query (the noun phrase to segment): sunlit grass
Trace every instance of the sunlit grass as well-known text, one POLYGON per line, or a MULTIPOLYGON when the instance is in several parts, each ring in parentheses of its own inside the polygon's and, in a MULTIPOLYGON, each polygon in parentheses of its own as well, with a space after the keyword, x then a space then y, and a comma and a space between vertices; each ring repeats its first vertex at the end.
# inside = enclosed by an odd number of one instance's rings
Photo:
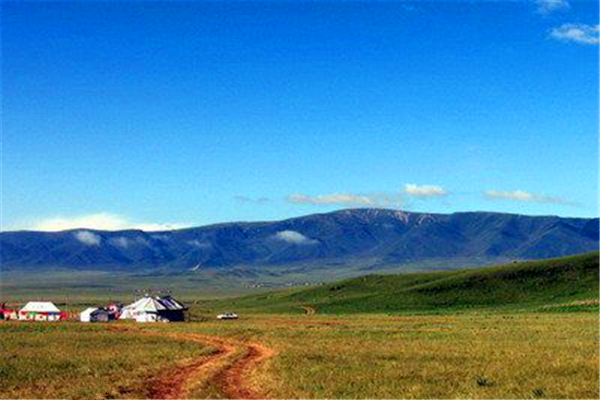
POLYGON ((275 333, 272 328, 268 340, 281 349, 282 356, 274 360, 269 370, 279 381, 271 389, 274 397, 295 398, 525 398, 535 397, 558 398, 598 398, 598 316, 594 314, 578 315, 545 315, 522 314, 509 316, 493 315, 341 318, 335 322, 350 320, 347 325, 288 326, 275 333))
POLYGON ((112 332, 107 325, 95 325, 76 323, 44 323, 11 322, 0 324, 0 398, 59 398, 82 399, 123 398, 146 398, 146 388, 144 382, 164 369, 173 367, 177 361, 186 361, 210 352, 211 348, 204 348, 197 343, 149 336, 141 336, 135 333, 121 332, 112 332))
MULTIPOLYGON (((247 374, 243 380, 257 392, 275 398, 599 398, 598 253, 549 261, 533 262, 479 270, 392 276, 371 276, 303 290, 293 290, 218 301, 194 300, 190 305, 193 322, 174 324, 139 324, 118 322, 109 324, 0 322, 0 398, 66 398, 70 399, 141 398, 148 396, 147 382, 177 365, 181 366, 215 350, 171 333, 199 333, 234 339, 236 343, 248 341, 259 342, 273 350, 276 355, 247 374), (218 322, 215 317, 220 310, 239 312, 240 320, 218 322), (303 315, 306 304, 317 309, 317 315, 303 315)), ((240 346, 199 373, 186 387, 193 398, 222 398, 226 392, 213 377, 243 356, 244 346, 240 346)), ((85 303, 80 300, 67 311, 85 308, 85 303)))
MULTIPOLYGON (((348 316, 303 316, 269 315, 243 316, 239 321, 218 322, 213 321, 165 326, 144 326, 149 330, 195 332, 260 342, 276 351, 277 355, 247 377, 248 382, 273 398, 599 398, 598 315, 590 312, 570 313, 472 313, 456 315, 432 316, 392 316, 371 314, 348 316)), ((218 390, 207 385, 193 393, 197 397, 218 397, 218 390)))
POLYGON ((335 314, 353 314, 357 313, 452 314, 458 311, 477 309, 520 309, 527 307, 533 309, 544 306, 598 298, 599 288, 599 276, 598 253, 589 253, 560 259, 515 263, 494 267, 439 272, 365 276, 306 289, 285 290, 203 303, 207 308, 217 310, 229 308, 258 312, 291 313, 302 313, 301 306, 310 305, 320 313, 335 314))

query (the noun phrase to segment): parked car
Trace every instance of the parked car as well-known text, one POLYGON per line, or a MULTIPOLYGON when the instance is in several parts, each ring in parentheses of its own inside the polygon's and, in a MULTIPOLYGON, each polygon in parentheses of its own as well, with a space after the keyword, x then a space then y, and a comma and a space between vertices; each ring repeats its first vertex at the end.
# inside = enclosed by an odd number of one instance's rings
POLYGON ((217 319, 221 320, 238 319, 238 315, 234 313, 230 312, 226 312, 217 316, 217 319))

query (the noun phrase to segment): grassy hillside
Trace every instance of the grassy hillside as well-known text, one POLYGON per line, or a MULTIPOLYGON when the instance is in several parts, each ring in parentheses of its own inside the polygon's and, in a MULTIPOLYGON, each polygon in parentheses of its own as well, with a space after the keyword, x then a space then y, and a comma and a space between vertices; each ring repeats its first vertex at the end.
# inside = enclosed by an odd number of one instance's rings
MULTIPOLYGON (((0 299, 10 302, 12 306, 21 305, 30 300, 52 300, 59 306, 69 304, 92 305, 99 300, 108 301, 131 301, 133 296, 145 291, 169 290, 182 300, 191 301, 230 297, 237 297, 279 289, 312 285, 352 278, 374 272, 365 270, 365 264, 357 260, 347 266, 322 264, 317 267, 313 265, 297 264, 278 268, 261 266, 260 273, 253 276, 244 275, 242 268, 225 271, 202 269, 196 271, 174 272, 135 273, 123 271, 73 270, 61 268, 49 268, 42 270, 0 271, 0 299)), ((506 260, 476 258, 476 259, 455 258, 443 260, 427 260, 400 265, 389 268, 381 267, 375 271, 380 274, 397 273, 407 271, 422 272, 489 265, 501 263, 506 260)))
POLYGON ((206 304, 211 310, 224 310, 272 312, 303 312, 301 306, 311 306, 319 313, 360 313, 445 312, 459 309, 509 307, 541 308, 554 311, 565 310, 598 309, 597 301, 585 302, 581 300, 597 299, 599 294, 599 254, 596 252, 577 256, 532 262, 524 262, 486 268, 440 272, 391 275, 372 275, 306 289, 282 291, 244 297, 238 299, 217 301, 206 304), (571 308, 570 303, 578 305, 571 308))

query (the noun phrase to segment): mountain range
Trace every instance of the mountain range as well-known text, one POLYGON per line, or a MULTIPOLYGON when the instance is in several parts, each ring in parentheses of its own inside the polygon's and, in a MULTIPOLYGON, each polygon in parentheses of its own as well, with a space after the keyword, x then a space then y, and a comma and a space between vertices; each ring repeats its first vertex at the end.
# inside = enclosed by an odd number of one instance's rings
POLYGON ((442 264, 454 265, 450 260, 459 260, 470 265, 484 265, 497 260, 529 260, 563 256, 599 250, 599 219, 532 216, 485 212, 462 212, 450 214, 417 213, 383 209, 348 209, 272 222, 238 222, 159 232, 146 232, 138 230, 108 231, 80 229, 57 232, 17 231, 0 233, 0 263, 4 271, 55 268, 143 272, 157 269, 178 272, 208 269, 224 272, 244 270, 248 273, 289 268, 326 268, 339 269, 357 265, 364 270, 374 270, 436 261, 442 264))

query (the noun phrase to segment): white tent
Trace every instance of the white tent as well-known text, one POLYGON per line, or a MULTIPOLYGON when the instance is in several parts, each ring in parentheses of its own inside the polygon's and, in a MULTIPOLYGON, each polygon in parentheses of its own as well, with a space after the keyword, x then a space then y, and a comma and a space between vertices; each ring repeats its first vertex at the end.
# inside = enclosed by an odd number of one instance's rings
POLYGON ((155 299, 150 297, 144 297, 123 308, 120 319, 134 319, 138 322, 154 322, 158 320, 158 310, 167 310, 162 304, 155 299))
POLYGON ((109 322, 109 314, 107 310, 102 308, 94 308, 92 307, 87 309, 80 313, 80 322, 109 322))
POLYGON ((61 319, 61 313, 59 309, 51 302, 28 302, 19 312, 19 320, 50 321, 57 321, 61 319))
POLYGON ((80 313, 80 321, 83 322, 91 322, 91 316, 94 311, 98 310, 98 308, 90 307, 92 308, 87 308, 87 309, 80 313))
POLYGON ((134 319, 138 322, 149 322, 177 320, 183 320, 183 311, 188 309, 170 296, 153 298, 149 296, 146 296, 127 306, 122 309, 119 319, 134 319))

